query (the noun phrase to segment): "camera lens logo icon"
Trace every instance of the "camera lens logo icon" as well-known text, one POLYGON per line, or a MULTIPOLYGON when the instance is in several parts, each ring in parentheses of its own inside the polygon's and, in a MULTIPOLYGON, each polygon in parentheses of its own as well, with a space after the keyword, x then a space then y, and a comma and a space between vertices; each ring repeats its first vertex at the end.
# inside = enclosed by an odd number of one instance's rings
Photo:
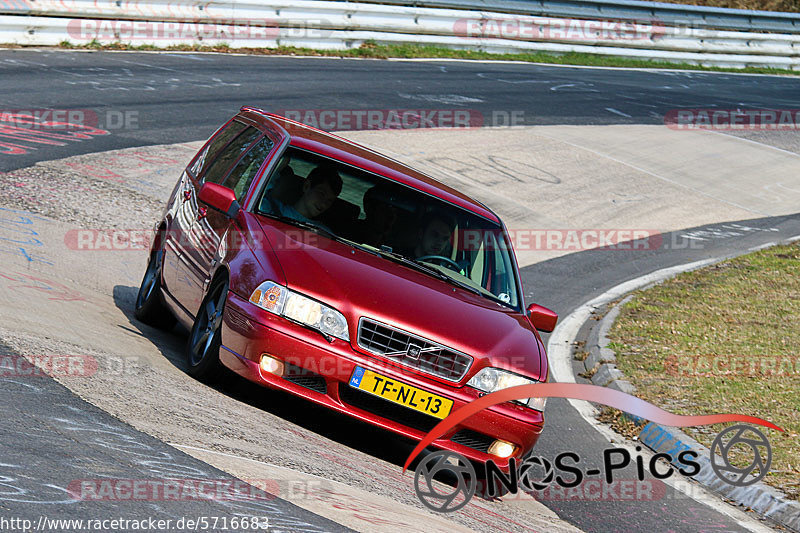
POLYGON ((554 478, 554 470, 552 464, 546 458, 535 456, 531 456, 524 460, 519 469, 519 477, 518 486, 527 491, 541 491, 546 489, 552 482, 554 478), (534 470, 544 472, 537 482, 533 478, 534 470))
POLYGON ((772 452, 771 447, 765 435, 755 428, 745 425, 734 425, 720 432, 713 441, 710 453, 711 465, 714 471, 720 479, 734 486, 746 486, 754 484, 764 478, 769 470, 772 458, 772 452), (732 463, 733 455, 744 455, 750 460, 750 464, 743 467, 736 466, 732 463))
POLYGON ((422 459, 415 470, 415 490, 420 501, 427 507, 438 512, 451 512, 459 510, 467 504, 475 494, 477 487, 477 478, 474 466, 464 457, 457 453, 448 451, 437 451, 422 459), (455 477, 454 487, 448 486, 443 483, 434 484, 434 478, 437 474, 445 472, 455 477))

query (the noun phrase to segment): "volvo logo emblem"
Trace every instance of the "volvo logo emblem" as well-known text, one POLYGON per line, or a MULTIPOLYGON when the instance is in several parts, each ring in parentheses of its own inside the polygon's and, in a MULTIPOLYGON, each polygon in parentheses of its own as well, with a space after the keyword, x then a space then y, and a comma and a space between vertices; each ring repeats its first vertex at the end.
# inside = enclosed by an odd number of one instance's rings
POLYGON ((421 348, 418 346, 412 344, 410 345, 409 345, 406 352, 408 357, 416 360, 417 359, 419 358, 421 352, 421 348))

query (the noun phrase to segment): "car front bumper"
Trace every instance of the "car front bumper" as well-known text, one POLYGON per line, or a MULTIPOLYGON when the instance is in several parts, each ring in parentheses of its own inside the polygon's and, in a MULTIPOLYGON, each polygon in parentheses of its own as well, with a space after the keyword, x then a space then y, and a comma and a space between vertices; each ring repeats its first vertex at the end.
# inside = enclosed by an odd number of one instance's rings
MULTIPOLYGON (((328 342, 320 333, 267 312, 230 291, 223 324, 220 358, 224 365, 249 380, 270 387, 284 390, 353 417, 417 441, 421 440, 440 419, 351 387, 349 383, 355 367, 362 367, 402 383, 425 390, 453 401, 451 412, 479 397, 478 391, 461 383, 451 383, 353 348, 351 343, 338 339, 328 342), (263 353, 289 364, 287 374, 282 377, 263 371, 258 364, 263 353)), ((514 444, 517 448, 512 456, 519 460, 534 446, 541 432, 544 421, 543 413, 514 403, 505 403, 484 410, 465 420, 433 443, 434 447, 453 451, 482 464, 491 458, 502 470, 508 467, 508 459, 487 454, 489 444, 498 439, 514 444)))

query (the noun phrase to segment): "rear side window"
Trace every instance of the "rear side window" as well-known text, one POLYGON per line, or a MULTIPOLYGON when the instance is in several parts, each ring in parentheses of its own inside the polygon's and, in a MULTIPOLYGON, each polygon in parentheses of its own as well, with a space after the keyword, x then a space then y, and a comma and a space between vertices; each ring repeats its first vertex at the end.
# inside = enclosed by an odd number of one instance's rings
POLYGON ((189 170, 196 178, 203 170, 207 161, 211 161, 222 148, 235 137, 243 131, 247 126, 237 121, 233 121, 217 133, 212 140, 199 155, 189 170))
POLYGON ((259 130, 252 127, 248 127, 237 137, 226 146, 213 161, 203 177, 203 181, 220 184, 231 168, 241 156, 261 134, 259 130))
POLYGON ((222 184, 225 186, 234 190, 238 202, 242 202, 255 176, 273 148, 274 144, 268 137, 264 137, 256 142, 253 146, 242 158, 228 175, 222 184))

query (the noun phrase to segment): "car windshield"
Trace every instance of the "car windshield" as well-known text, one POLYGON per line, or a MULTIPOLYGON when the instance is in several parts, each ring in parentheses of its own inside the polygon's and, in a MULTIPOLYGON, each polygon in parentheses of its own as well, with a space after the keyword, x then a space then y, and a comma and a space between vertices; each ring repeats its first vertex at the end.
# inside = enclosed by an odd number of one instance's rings
POLYGON ((467 210, 380 176, 289 146, 273 171, 257 205, 257 212, 308 228, 312 226, 328 237, 348 241, 385 258, 422 271, 511 308, 518 309, 519 299, 513 256, 506 233, 500 225, 467 210))

